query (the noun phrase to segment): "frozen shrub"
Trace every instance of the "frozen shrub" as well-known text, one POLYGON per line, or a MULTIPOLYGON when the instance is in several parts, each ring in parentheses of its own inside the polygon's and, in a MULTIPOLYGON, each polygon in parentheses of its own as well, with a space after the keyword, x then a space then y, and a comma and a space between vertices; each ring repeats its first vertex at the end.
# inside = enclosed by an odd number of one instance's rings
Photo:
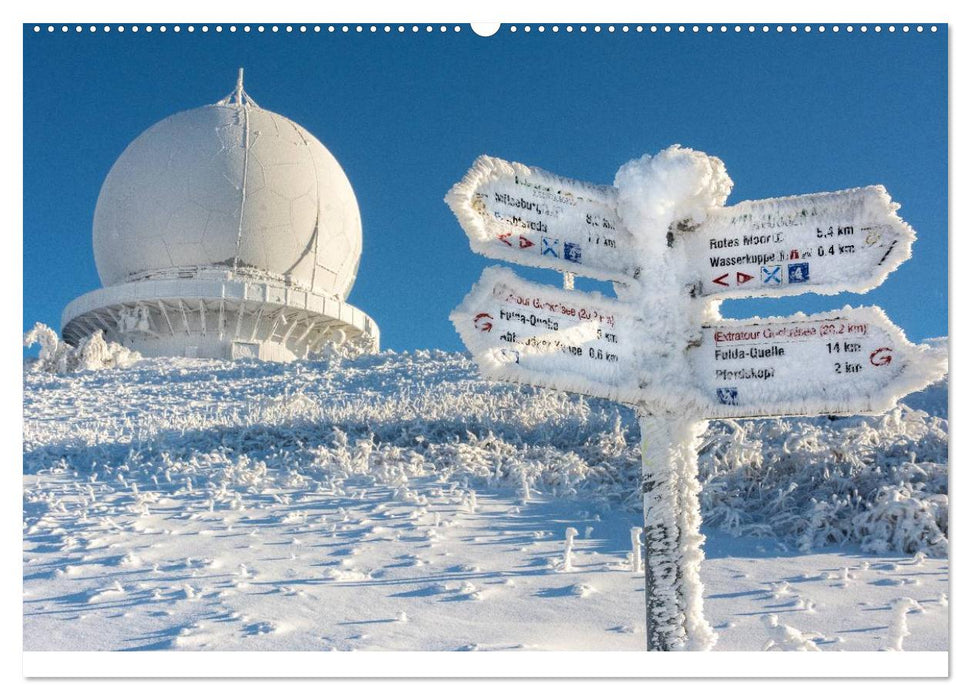
POLYGON ((106 342, 101 330, 82 340, 76 348, 60 340, 56 333, 44 324, 36 323, 33 329, 25 334, 23 341, 26 348, 40 343, 41 347, 37 362, 33 365, 35 369, 56 374, 67 374, 72 372, 97 370, 109 368, 126 368, 142 358, 140 354, 114 342, 106 342))

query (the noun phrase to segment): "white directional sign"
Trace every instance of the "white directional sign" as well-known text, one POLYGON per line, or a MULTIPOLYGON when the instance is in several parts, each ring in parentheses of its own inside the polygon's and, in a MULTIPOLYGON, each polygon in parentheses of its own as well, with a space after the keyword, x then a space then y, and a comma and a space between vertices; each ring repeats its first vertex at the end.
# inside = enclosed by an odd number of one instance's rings
POLYGON ((707 400, 699 412, 708 418, 792 415, 881 413, 892 408, 897 399, 940 378, 946 370, 946 358, 926 347, 909 343, 901 332, 877 307, 847 308, 841 312, 788 318, 759 319, 757 323, 731 322, 704 328, 701 345, 688 351, 693 383, 707 400))
POLYGON ((571 272, 591 278, 612 281, 623 281, 636 278, 638 271, 634 263, 633 244, 630 233, 618 223, 614 202, 616 195, 614 188, 594 185, 564 178, 537 169, 487 156, 480 156, 463 179, 450 190, 445 199, 467 234, 473 250, 488 257, 519 264, 571 272))
POLYGON ((682 237, 690 267, 701 286, 701 294, 725 297, 780 296, 811 292, 830 294, 846 291, 865 292, 882 283, 897 266, 909 257, 915 235, 911 227, 895 214, 897 207, 881 185, 837 192, 744 202, 730 207, 712 209, 704 223, 682 237))
MULTIPOLYGON (((833 294, 845 291, 864 292, 882 283, 909 255, 916 234, 896 213, 897 207, 881 185, 849 190, 743 202, 729 207, 714 207, 702 224, 675 239, 675 245, 684 247, 701 295, 727 297, 782 296, 811 292, 833 294)), ((568 179, 516 163, 481 155, 463 179, 445 197, 466 232, 473 250, 490 257, 524 265, 560 270, 602 280, 623 281, 638 278, 640 271, 633 261, 636 243, 616 212, 616 189, 568 179)))
POLYGON ((629 305, 595 295, 525 281, 504 267, 489 267, 450 318, 486 377, 561 389, 628 402, 638 401, 640 394, 637 382, 636 339, 632 336, 638 323, 629 305))

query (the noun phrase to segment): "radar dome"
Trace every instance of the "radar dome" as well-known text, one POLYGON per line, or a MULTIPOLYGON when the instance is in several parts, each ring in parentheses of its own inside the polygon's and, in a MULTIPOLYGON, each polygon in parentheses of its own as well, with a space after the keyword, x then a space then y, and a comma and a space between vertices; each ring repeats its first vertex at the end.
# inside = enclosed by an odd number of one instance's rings
POLYGON ((259 107, 244 90, 241 68, 235 91, 217 103, 173 115, 149 128, 129 145, 114 164, 102 186, 95 209, 93 233, 95 260, 103 287, 81 295, 67 305, 62 314, 62 337, 75 347, 97 333, 147 357, 179 357, 292 361, 341 347, 348 353, 377 351, 381 332, 375 320, 345 300, 357 275, 362 246, 362 226, 356 198, 341 165, 314 136, 289 119, 259 107))
POLYGON ((231 268, 237 277, 277 278, 290 286, 345 298, 353 285, 361 253, 362 235, 360 215, 354 192, 340 164, 312 134, 289 119, 259 107, 242 91, 215 104, 179 113, 154 124, 132 142, 113 165, 101 189, 94 214, 93 239, 96 264, 103 286, 149 278, 185 276, 196 269, 231 268))

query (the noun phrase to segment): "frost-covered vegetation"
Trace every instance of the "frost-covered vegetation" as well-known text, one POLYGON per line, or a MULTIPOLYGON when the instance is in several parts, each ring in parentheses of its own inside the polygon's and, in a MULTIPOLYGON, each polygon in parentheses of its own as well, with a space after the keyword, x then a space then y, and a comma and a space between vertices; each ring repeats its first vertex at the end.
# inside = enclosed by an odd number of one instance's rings
MULTIPOLYGON (((66 375, 25 371, 24 473, 76 475, 59 491, 25 489, 25 524, 29 527, 47 512, 85 512, 97 493, 124 494, 130 512, 142 512, 171 494, 191 492, 212 508, 240 508, 296 486, 312 491, 380 485, 406 491, 411 480, 433 477, 475 497, 476 488, 508 489, 524 502, 537 496, 586 500, 606 508, 640 509, 640 454, 637 419, 628 407, 556 391, 484 382, 465 355, 421 351, 380 354, 283 365, 202 360, 143 360, 124 370, 81 371, 66 375)), ((942 383, 908 399, 886 416, 712 422, 702 440, 700 459, 704 524, 740 535, 772 535, 803 549, 847 543, 875 553, 896 552, 947 556, 947 385, 942 383)), ((66 365, 46 344, 39 366, 66 365)))
POLYGON ((24 334, 23 343, 25 347, 41 345, 37 361, 29 365, 30 369, 58 374, 114 368, 125 368, 142 358, 140 354, 114 342, 106 342, 102 331, 97 332, 86 338, 76 347, 62 341, 54 330, 41 323, 36 323, 32 329, 24 334))
MULTIPOLYGON (((921 552, 946 557, 948 540, 947 419, 901 405, 884 416, 868 418, 729 422, 713 424, 703 464, 707 476, 702 495, 706 521, 736 534, 770 534, 786 536, 804 550, 831 544, 856 543, 868 552, 921 552)), ((944 391, 940 385, 928 391, 944 391)))

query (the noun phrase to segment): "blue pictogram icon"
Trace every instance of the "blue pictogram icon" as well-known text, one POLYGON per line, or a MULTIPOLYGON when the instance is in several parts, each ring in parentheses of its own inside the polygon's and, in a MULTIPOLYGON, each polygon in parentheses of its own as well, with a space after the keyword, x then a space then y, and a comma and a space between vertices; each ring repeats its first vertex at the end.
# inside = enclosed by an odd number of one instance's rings
POLYGON ((571 262, 577 263, 581 263, 581 246, 575 243, 565 242, 564 245, 564 259, 571 262))
POLYGON ((719 388, 716 388, 716 396, 719 402, 724 405, 738 405, 738 391, 736 387, 723 387, 719 388))
POLYGON ((810 277, 809 268, 809 263, 803 263, 790 263, 788 266, 788 283, 803 283, 808 282, 810 277))
POLYGON ((769 267, 764 266, 761 268, 762 276, 762 283, 765 285, 779 285, 782 283, 781 272, 781 265, 769 267))
POLYGON ((559 254, 556 249, 559 244, 559 239, 543 237, 542 240, 542 256, 551 255, 554 257, 559 258, 559 254))

